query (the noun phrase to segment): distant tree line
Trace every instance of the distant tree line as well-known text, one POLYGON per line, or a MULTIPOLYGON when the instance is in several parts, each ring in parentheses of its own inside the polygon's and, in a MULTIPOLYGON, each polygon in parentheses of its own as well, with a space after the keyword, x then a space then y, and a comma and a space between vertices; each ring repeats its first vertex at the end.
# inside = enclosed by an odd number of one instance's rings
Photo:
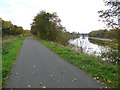
POLYGON ((116 40, 114 39, 118 40, 118 37, 120 39, 118 36, 118 29, 110 29, 109 31, 106 29, 102 29, 100 30, 96 30, 89 33, 89 36, 92 37, 105 38, 112 39, 116 40))
POLYGON ((3 37, 6 36, 14 35, 12 36, 23 35, 30 34, 30 31, 28 30, 24 30, 21 26, 13 25, 11 21, 6 21, 2 20, 2 35, 3 37))
POLYGON ((55 12, 54 13, 50 13, 45 11, 41 11, 34 17, 33 22, 31 25, 31 32, 34 36, 35 35, 41 39, 55 42, 60 43, 64 45, 67 45, 68 43, 69 38, 70 40, 70 33, 66 31, 65 26, 64 28, 61 24, 61 21, 55 12))
POLYGON ((70 38, 73 39, 79 38, 79 34, 81 33, 78 32, 74 32, 70 33, 70 38))

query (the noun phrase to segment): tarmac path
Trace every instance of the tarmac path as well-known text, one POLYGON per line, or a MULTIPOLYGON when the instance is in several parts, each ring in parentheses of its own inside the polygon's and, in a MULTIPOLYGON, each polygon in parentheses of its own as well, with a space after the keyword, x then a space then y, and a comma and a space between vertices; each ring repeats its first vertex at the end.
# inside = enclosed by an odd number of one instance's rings
POLYGON ((6 88, 44 88, 105 88, 106 85, 99 83, 92 77, 88 75, 89 74, 85 72, 78 68, 67 62, 63 59, 54 53, 44 46, 39 42, 31 37, 27 37, 23 42, 23 44, 15 62, 15 63, 12 68, 12 73, 9 77, 8 79, 8 83, 6 84, 6 88))

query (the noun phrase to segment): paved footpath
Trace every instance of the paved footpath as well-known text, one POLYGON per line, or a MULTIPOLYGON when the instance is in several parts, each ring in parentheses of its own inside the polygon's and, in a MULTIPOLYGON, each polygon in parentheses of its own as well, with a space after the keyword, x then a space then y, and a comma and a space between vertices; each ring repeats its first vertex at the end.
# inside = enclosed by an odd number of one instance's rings
POLYGON ((97 82, 94 78, 88 75, 89 74, 85 72, 78 68, 67 62, 63 59, 48 49, 39 42, 35 40, 31 37, 27 37, 23 42, 23 44, 18 56, 12 69, 12 74, 9 76, 7 86, 6 84, 6 88, 39 88, 43 87, 50 88, 102 88, 100 87, 105 88, 106 85, 101 84, 97 82))

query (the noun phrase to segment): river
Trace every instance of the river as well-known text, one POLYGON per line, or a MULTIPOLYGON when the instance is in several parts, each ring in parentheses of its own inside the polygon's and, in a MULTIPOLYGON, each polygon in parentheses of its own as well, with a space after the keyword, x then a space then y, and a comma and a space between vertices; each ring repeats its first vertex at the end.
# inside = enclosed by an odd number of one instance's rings
MULTIPOLYGON (((72 47, 74 50, 79 50, 80 49, 85 53, 89 55, 100 56, 101 56, 101 53, 109 51, 107 50, 109 49, 103 46, 100 46, 96 44, 94 44, 89 41, 89 37, 87 36, 83 38, 81 35, 79 38, 69 40, 69 43, 76 46, 72 47)), ((108 40, 106 39, 104 39, 104 40, 108 40)), ((97 39, 96 37, 95 39, 97 39)), ((93 39, 93 38, 92 37, 92 39, 93 39)), ((103 39, 102 39, 102 40, 103 40, 103 39)))

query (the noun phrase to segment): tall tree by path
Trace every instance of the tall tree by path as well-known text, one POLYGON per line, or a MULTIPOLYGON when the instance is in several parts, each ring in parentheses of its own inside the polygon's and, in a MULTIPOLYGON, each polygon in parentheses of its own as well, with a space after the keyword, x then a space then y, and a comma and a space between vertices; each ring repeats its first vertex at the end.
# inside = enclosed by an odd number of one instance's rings
MULTIPOLYGON (((120 21, 119 23, 120 15, 120 1, 116 0, 104 0, 105 5, 109 7, 108 8, 107 10, 102 10, 97 12, 100 13, 100 18, 102 18, 102 21, 106 23, 107 26, 113 28, 117 30, 118 34, 117 34, 118 48, 118 66, 119 64, 120 65, 120 41, 119 37, 120 39, 120 21)), ((119 78, 119 83, 118 88, 120 88, 120 77, 119 78)), ((120 72, 119 71, 119 76, 120 76, 120 72)), ((119 67, 120 70, 120 66, 119 67)))
POLYGON ((66 45, 69 39, 69 36, 66 34, 68 34, 65 28, 65 26, 64 28, 61 24, 61 21, 55 12, 54 13, 50 13, 45 11, 42 11, 36 15, 33 20, 33 23, 31 25, 31 32, 34 36, 35 35, 40 38, 44 40, 47 40, 63 44, 64 45, 66 45))

